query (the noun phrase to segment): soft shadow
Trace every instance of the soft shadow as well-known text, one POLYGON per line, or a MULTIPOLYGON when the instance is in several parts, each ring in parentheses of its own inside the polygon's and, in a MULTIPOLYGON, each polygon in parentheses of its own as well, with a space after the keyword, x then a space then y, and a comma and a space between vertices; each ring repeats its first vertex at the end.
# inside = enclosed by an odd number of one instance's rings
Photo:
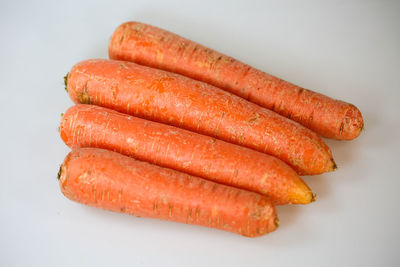
POLYGON ((285 229, 286 228, 291 227, 296 224, 297 217, 301 215, 299 214, 300 210, 300 207, 295 205, 283 205, 281 206, 277 206, 276 208, 277 210, 280 223, 279 226, 279 230, 285 229))
MULTIPOLYGON (((332 187, 335 182, 333 178, 329 173, 325 173, 325 174, 310 176, 306 176, 302 177, 302 178, 316 195, 316 202, 320 202, 327 198, 332 190, 332 187)), ((308 205, 312 205, 312 202, 311 204, 308 205)))

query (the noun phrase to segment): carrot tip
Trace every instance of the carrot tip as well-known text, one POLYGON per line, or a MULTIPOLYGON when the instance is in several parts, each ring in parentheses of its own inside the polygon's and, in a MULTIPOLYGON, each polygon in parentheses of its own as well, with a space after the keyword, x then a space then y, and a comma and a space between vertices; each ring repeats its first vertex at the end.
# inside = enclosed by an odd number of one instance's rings
POLYGON ((280 223, 279 219, 277 216, 274 221, 275 227, 278 228, 280 223))
POLYGON ((69 71, 64 77, 64 79, 65 91, 68 92, 67 83, 68 85, 68 79, 69 71))
POLYGON ((332 157, 331 161, 332 165, 332 170, 330 171, 334 171, 338 169, 338 167, 336 163, 332 157))
POLYGON ((312 198, 310 202, 315 202, 317 199, 317 194, 313 193, 312 194, 312 198))

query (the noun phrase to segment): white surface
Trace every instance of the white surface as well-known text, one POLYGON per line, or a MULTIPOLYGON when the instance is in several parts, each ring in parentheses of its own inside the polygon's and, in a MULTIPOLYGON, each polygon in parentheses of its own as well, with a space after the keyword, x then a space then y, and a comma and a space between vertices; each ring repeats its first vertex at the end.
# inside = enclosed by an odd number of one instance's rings
POLYGON ((399 124, 400 107, 400 5, 398 1, 273 1, 248 1, 214 4, 210 1, 187 2, 113 1, 112 6, 97 2, 85 3, 69 0, 56 4, 51 1, 0 2, 0 85, 2 102, 0 106, 0 136, 2 151, 0 155, 0 266, 269 266, 400 266, 400 225, 399 124), (72 104, 63 88, 63 76, 78 61, 89 58, 107 57, 107 43, 114 29, 126 20, 137 20, 160 26, 209 46, 294 83, 355 104, 363 111, 366 129, 359 138, 351 142, 328 141, 339 167, 337 172, 305 179, 320 198, 309 206, 293 206, 277 207, 282 225, 275 233, 259 238, 251 239, 217 230, 133 217, 86 207, 67 200, 60 192, 56 178, 59 165, 69 150, 60 140, 57 130, 61 113, 72 104))

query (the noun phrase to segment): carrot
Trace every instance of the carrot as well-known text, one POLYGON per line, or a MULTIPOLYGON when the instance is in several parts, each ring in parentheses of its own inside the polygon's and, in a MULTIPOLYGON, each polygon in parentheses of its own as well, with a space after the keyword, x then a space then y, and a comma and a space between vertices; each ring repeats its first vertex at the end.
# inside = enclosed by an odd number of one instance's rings
POLYGON ((292 166, 301 174, 317 174, 333 170, 335 166, 330 150, 318 135, 297 123, 227 92, 202 82, 196 81, 180 75, 127 62, 97 59, 84 61, 77 64, 72 68, 67 78, 67 87, 70 97, 77 103, 93 104, 113 109, 121 112, 172 125, 241 145, 276 156, 292 166))
POLYGON ((83 148, 74 150, 68 154, 60 168, 59 175, 59 180, 62 193, 68 198, 77 202, 103 209, 135 215, 139 217, 149 217, 215 228, 241 234, 250 237, 256 237, 274 231, 278 225, 278 221, 275 210, 270 200, 266 197, 256 193, 216 183, 168 169, 145 163, 111 151, 93 148, 83 148))
POLYGON ((60 127, 60 135, 64 142, 71 148, 86 147, 96 147, 115 151, 145 161, 161 166, 170 168, 217 182, 249 190, 268 195, 275 204, 307 204, 314 200, 314 196, 309 188, 301 179, 294 170, 277 158, 246 148, 171 126, 141 119, 127 115, 108 109, 91 105, 82 105, 71 106, 63 116, 60 127))
POLYGON ((177 73, 206 82, 242 97, 294 120, 311 129, 324 137, 342 140, 350 140, 356 138, 363 128, 363 119, 360 111, 352 104, 330 98, 326 96, 300 87, 261 71, 223 54, 172 33, 156 27, 137 22, 127 22, 118 27, 115 31, 109 45, 109 56, 113 59, 126 60, 153 67, 177 73))

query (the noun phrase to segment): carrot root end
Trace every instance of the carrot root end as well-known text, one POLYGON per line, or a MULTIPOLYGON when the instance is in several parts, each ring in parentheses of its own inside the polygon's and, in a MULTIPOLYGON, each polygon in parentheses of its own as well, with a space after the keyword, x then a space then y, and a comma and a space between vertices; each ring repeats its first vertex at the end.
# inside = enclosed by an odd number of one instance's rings
POLYGON ((64 76, 64 80, 65 90, 68 94, 68 86, 67 88, 68 82, 68 78, 69 72, 64 76))
POLYGON ((277 216, 274 221, 275 228, 277 229, 279 227, 280 223, 279 219, 277 216))
POLYGON ((335 171, 339 168, 338 167, 336 163, 332 157, 331 161, 332 165, 332 170, 330 171, 335 171))
POLYGON ((57 180, 60 180, 60 178, 62 174, 62 169, 63 165, 61 164, 59 168, 59 170, 57 174, 57 180))
POLYGON ((317 194, 313 193, 312 194, 312 198, 310 202, 311 204, 311 202, 315 202, 317 199, 317 194))

